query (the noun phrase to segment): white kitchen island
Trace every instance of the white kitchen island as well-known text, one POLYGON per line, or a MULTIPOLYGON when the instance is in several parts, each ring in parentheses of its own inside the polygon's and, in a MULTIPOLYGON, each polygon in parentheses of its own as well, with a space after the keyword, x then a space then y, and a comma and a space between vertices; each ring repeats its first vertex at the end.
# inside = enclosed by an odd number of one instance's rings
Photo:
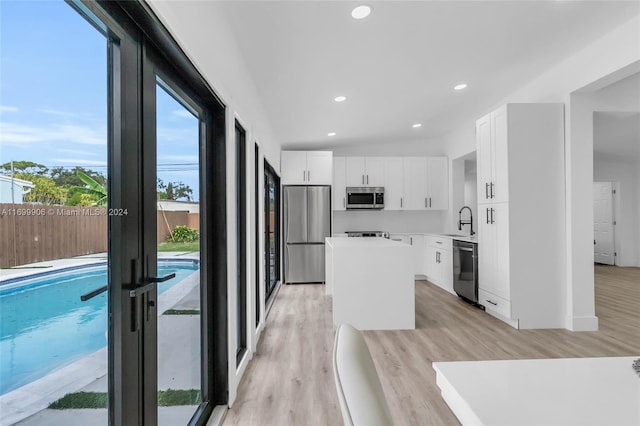
POLYGON ((411 249, 408 244, 383 238, 337 238, 326 238, 326 293, 333 297, 333 322, 335 327, 345 322, 361 330, 415 329, 415 285, 411 249))

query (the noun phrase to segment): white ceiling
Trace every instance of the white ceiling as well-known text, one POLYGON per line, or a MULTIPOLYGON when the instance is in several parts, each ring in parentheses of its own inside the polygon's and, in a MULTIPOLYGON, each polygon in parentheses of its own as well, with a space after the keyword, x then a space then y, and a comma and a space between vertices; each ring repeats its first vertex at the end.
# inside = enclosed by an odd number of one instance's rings
POLYGON ((640 112, 594 112, 594 150, 595 154, 606 158, 640 162, 640 112))
POLYGON ((318 148, 344 145, 432 139, 452 129, 463 119, 481 116, 493 105, 546 69, 640 12, 640 2, 580 1, 371 1, 374 11, 368 18, 357 22, 350 17, 350 11, 357 3, 346 1, 237 1, 224 3, 222 8, 234 33, 247 66, 261 97, 277 137, 285 148, 318 148), (462 92, 454 92, 452 87, 460 82, 467 82, 470 86, 462 92), (347 102, 335 103, 332 99, 338 95, 348 96, 347 102), (413 129, 411 124, 421 122, 423 128, 413 129), (336 136, 328 137, 327 132, 337 132, 336 136))

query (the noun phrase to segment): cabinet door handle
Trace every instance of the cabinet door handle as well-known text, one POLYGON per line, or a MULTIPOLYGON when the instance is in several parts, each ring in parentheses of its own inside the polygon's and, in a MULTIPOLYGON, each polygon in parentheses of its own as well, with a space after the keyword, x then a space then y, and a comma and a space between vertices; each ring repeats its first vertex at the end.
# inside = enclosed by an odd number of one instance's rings
POLYGON ((425 196, 425 208, 429 207, 428 206, 427 198, 425 196))
POLYGON ((362 178, 362 184, 364 185, 365 180, 364 175, 363 173, 362 178))
POLYGON ((401 196, 401 209, 403 206, 403 199, 401 196))
POLYGON ((494 182, 490 183, 490 198, 494 199, 494 192, 493 187, 494 189, 494 183, 492 183, 494 182))
POLYGON ((497 303, 494 302, 490 300, 486 299, 486 303, 487 302, 495 306, 497 306, 497 303))
POLYGON ((489 183, 487 183, 489 182, 485 183, 485 199, 489 199, 489 183))
POLYGON ((303 170, 303 181, 306 181, 306 171, 303 170))
POLYGON ((310 181, 310 171, 307 171, 307 180, 310 181))
POLYGON ((369 177, 370 176, 366 175, 366 183, 369 184, 369 177))
POLYGON ((414 238, 410 237, 410 245, 413 245, 413 239, 414 238))
POLYGON ((343 199, 343 207, 346 208, 346 200, 344 196, 343 199))
POLYGON ((491 223, 489 221, 489 217, 490 213, 489 212, 489 208, 486 208, 486 224, 487 224, 491 223))
POLYGON ((491 213, 491 224, 495 223, 494 218, 494 211, 496 211, 492 208, 490 209, 491 213))
POLYGON ((429 197, 429 208, 433 207, 432 206, 432 199, 433 198, 429 197))

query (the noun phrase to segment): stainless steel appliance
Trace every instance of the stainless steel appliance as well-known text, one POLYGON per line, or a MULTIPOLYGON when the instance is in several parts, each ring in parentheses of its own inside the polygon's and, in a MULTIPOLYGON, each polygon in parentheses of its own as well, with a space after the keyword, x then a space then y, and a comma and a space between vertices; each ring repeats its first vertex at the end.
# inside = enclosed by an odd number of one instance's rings
POLYGON ((477 243, 462 241, 454 239, 452 243, 453 245, 453 281, 454 291, 462 298, 469 302, 478 303, 478 256, 477 243))
POLYGON ((284 282, 289 283, 325 282, 325 238, 330 236, 331 199, 329 186, 284 186, 284 239, 285 243, 284 252, 284 282))
POLYGON ((346 210, 361 209, 384 209, 384 187, 346 187, 346 210))
POLYGON ((387 240, 390 236, 389 232, 379 231, 346 231, 347 237, 376 237, 387 238, 387 240))

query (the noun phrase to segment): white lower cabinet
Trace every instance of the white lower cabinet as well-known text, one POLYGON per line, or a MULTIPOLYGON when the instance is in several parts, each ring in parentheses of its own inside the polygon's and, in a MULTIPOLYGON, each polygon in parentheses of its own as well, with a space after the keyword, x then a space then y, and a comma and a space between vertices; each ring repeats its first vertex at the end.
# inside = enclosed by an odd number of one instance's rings
POLYGON ((425 236, 426 254, 426 276, 429 281, 450 292, 453 293, 453 269, 452 242, 451 238, 427 235, 425 236))
POLYGON ((426 256, 426 252, 425 235, 421 234, 390 234, 390 239, 396 241, 402 242, 411 246, 412 263, 414 266, 414 275, 418 275, 425 276, 427 267, 425 262, 426 256))

